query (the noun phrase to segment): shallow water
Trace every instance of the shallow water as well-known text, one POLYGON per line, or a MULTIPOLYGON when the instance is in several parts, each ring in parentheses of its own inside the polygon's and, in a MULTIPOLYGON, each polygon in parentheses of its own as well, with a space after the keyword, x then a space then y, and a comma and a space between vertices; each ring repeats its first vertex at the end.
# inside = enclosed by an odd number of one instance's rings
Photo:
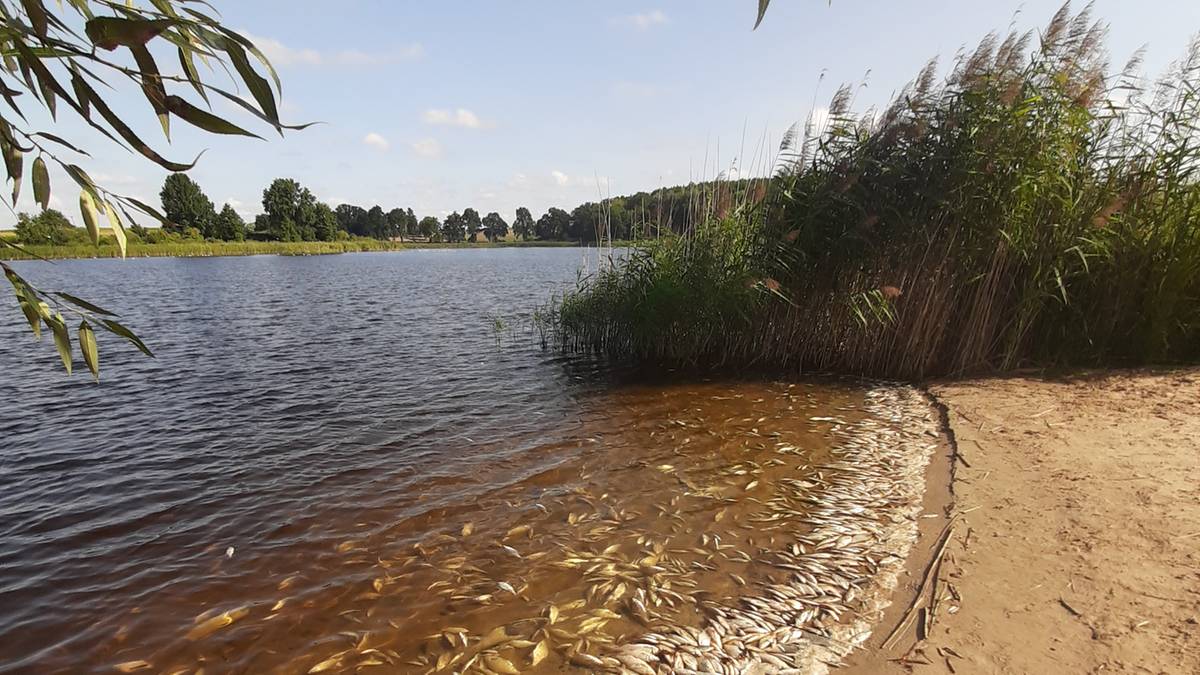
POLYGON ((24 264, 19 269, 36 282, 62 277, 92 298, 108 298, 159 354, 149 361, 110 340, 101 343, 103 387, 59 375, 51 346, 26 344, 16 309, 0 318, 0 397, 6 404, 0 452, 0 672, 112 672, 115 666, 157 672, 421 671, 470 665, 504 673, 504 660, 526 671, 544 648, 541 670, 588 666, 573 654, 636 641, 664 625, 699 625, 703 610, 788 580, 772 552, 805 546, 804 508, 783 499, 785 485, 819 494, 841 451, 874 430, 904 426, 869 410, 867 388, 829 382, 639 382, 630 375, 543 351, 516 318, 574 279, 587 254, 573 249, 487 249, 293 258, 171 259, 24 264), (508 329, 495 331, 495 316, 507 317, 508 329))

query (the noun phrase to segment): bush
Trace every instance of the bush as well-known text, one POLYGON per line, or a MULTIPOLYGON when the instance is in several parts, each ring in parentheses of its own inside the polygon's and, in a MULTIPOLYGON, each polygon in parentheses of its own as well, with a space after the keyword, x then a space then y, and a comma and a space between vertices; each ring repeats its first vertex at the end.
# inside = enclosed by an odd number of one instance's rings
POLYGON ((721 199, 707 201, 709 216, 688 234, 640 251, 622 266, 589 279, 559 304, 555 333, 563 346, 641 359, 716 365, 730 363, 820 369, 890 377, 911 377, 1011 369, 1027 365, 1157 362, 1200 358, 1200 189, 1195 121, 1200 118, 1200 40, 1151 93, 1138 90, 1132 64, 1114 79, 1104 73, 1103 28, 1085 12, 1072 17, 1064 6, 1031 51, 1031 34, 990 37, 958 61, 949 78, 937 85, 932 64, 881 114, 852 115, 849 87, 836 93, 825 129, 794 129, 782 145, 780 172, 751 189, 731 217, 721 218, 721 199))

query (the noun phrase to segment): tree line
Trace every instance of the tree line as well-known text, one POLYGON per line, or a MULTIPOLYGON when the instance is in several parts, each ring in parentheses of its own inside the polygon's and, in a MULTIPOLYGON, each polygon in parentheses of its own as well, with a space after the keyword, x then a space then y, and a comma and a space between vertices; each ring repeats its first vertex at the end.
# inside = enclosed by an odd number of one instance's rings
MULTIPOLYGON (((569 211, 554 206, 535 220, 528 207, 517 208, 511 223, 495 211, 482 215, 474 207, 456 211, 442 219, 429 215, 419 218, 411 208, 396 207, 386 210, 378 204, 368 208, 346 203, 331 207, 294 179, 276 178, 262 193, 262 213, 248 224, 229 203, 218 210, 199 185, 183 172, 167 175, 159 194, 165 219, 162 230, 149 230, 133 225, 130 234, 137 240, 153 243, 183 240, 335 241, 361 237, 383 240, 414 240, 451 243, 505 240, 510 234, 522 241, 534 240, 591 243, 607 240, 630 241, 686 232, 699 214, 710 212, 719 201, 736 202, 744 195, 746 181, 692 184, 586 202, 569 211)), ((88 236, 56 209, 46 209, 39 215, 19 214, 16 230, 17 239, 24 244, 52 244, 82 243, 88 236)))

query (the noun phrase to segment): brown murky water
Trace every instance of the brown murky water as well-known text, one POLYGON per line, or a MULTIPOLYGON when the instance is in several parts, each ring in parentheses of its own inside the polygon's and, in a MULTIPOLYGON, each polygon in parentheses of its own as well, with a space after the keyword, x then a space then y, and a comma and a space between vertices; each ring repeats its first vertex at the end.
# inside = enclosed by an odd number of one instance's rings
MULTIPOLYGON (((0 547, 0 560, 19 562, 0 575, 0 672, 316 673, 321 672, 533 672, 639 670, 625 658, 656 645, 664 670, 673 668, 664 650, 690 666, 714 637, 733 660, 762 651, 791 652, 788 640, 835 640, 834 626, 854 620, 874 574, 890 555, 880 543, 905 500, 888 494, 883 453, 921 433, 922 408, 900 392, 832 382, 621 383, 585 366, 557 364, 535 350, 509 345, 491 365, 462 367, 432 361, 415 371, 395 367, 330 382, 309 368, 284 371, 273 382, 289 392, 283 421, 261 412, 204 429, 214 443, 263 442, 263 427, 286 438, 284 457, 233 451, 203 477, 188 434, 164 430, 158 436, 172 451, 123 457, 102 479, 89 478, 86 460, 59 457, 60 491, 23 476, 15 461, 31 454, 9 453, 4 487, 26 493, 25 503, 0 501, 0 526, 16 537, 0 547), (123 466, 156 488, 130 506, 106 497, 82 514, 70 495, 105 493, 123 466), (411 395, 426 382, 463 402, 436 407, 411 395), (58 515, 29 511, 30 495, 58 504, 58 515), (333 410, 361 425, 310 425, 333 410), (397 396, 393 419, 374 408, 385 393, 397 396), (350 447, 328 442, 350 435, 359 441, 350 447), (764 632, 751 638, 741 635, 758 621, 764 632)), ((547 285, 576 258, 551 253, 547 285)), ((395 261, 380 257, 366 271, 376 281, 395 261)), ((176 394, 206 401, 206 391, 176 384, 176 394)), ((495 337, 481 332, 467 342, 482 352, 495 337)), ((428 320, 446 319, 435 306, 428 320)))

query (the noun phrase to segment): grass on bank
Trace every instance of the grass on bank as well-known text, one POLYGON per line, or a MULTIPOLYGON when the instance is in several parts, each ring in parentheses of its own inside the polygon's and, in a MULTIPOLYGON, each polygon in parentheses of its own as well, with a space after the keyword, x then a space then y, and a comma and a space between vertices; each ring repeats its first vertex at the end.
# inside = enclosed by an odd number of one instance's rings
MULTIPOLYGON (((255 241, 228 242, 220 241, 187 241, 156 243, 130 242, 127 257, 198 257, 264 255, 314 255, 433 248, 546 247, 578 245, 572 242, 544 241, 506 241, 494 243, 482 242, 478 243, 394 242, 362 238, 344 241, 324 242, 289 242, 255 241)), ((8 247, 0 247, 0 260, 28 260, 35 256, 48 259, 103 258, 121 257, 114 241, 102 237, 100 247, 89 244, 70 244, 57 246, 29 245, 21 247, 33 255, 8 247)))
POLYGON ((900 378, 1006 370, 1029 365, 1108 364, 1200 359, 1200 39, 1153 87, 1142 87, 1136 58, 1115 75, 1109 73, 1102 25, 1065 5, 1041 33, 990 35, 972 52, 963 53, 946 79, 938 83, 934 61, 884 110, 854 115, 850 87, 836 92, 825 128, 796 131, 784 140, 778 172, 735 195, 715 184, 695 194, 706 216, 682 235, 641 246, 624 263, 592 275, 547 314, 560 347, 673 365, 815 369, 900 378))

